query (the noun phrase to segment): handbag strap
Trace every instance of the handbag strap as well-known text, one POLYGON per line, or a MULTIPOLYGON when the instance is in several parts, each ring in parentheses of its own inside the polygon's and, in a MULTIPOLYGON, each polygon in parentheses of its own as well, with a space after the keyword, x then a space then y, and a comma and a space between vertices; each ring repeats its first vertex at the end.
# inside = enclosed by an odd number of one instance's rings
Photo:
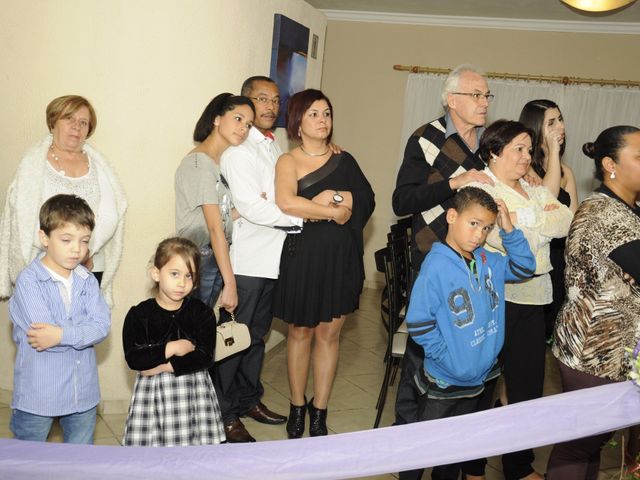
MULTIPOLYGON (((220 306, 218 306, 218 319, 216 323, 218 325, 222 324, 221 323, 220 321, 221 319, 221 312, 223 308, 220 306)), ((232 312, 228 312, 230 316, 231 320, 231 321, 235 322, 236 321, 235 314, 232 312)))

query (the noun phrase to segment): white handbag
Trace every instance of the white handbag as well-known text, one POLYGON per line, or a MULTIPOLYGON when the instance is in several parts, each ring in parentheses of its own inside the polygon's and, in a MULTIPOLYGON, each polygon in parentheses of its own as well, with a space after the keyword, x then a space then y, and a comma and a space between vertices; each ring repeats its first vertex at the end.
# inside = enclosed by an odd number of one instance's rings
POLYGON ((235 321, 235 316, 231 312, 231 321, 218 324, 216 327, 216 332, 215 361, 217 362, 248 348, 251 342, 249 330, 247 325, 235 321))

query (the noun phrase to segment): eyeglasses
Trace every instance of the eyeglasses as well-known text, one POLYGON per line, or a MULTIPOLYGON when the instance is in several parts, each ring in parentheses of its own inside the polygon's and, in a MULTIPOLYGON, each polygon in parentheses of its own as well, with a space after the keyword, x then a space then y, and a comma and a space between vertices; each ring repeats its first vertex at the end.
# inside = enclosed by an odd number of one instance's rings
POLYGON ((275 106, 279 106, 281 102, 279 98, 258 97, 248 97, 253 100, 254 100, 260 104, 262 105, 266 105, 270 102, 275 106))
POLYGON ((456 92, 450 92, 451 94, 456 95, 461 95, 473 97, 474 101, 478 102, 482 99, 486 99, 488 101, 486 102, 491 102, 495 97, 495 95, 493 94, 474 93, 456 92))
POLYGON ((79 119, 72 117, 62 117, 62 120, 66 121, 69 125, 73 126, 77 126, 81 129, 88 129, 90 126, 90 122, 84 119, 79 119))

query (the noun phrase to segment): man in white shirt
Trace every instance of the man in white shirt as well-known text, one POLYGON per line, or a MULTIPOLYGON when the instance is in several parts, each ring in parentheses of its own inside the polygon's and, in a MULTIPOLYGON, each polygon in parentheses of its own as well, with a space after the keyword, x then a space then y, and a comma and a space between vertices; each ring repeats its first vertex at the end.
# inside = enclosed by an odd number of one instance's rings
POLYGON ((258 76, 249 78, 243 83, 241 94, 252 99, 256 110, 254 124, 246 141, 241 145, 228 148, 221 157, 221 171, 229 185, 235 207, 241 217, 234 221, 230 257, 236 279, 239 302, 234 314, 237 321, 248 325, 251 336, 251 344, 248 349, 218 363, 215 369, 214 380, 228 442, 255 442, 239 418, 245 415, 265 424, 282 424, 287 418, 271 411, 259 400, 265 390, 259 380, 264 356, 264 337, 270 330, 272 319, 272 297, 274 284, 279 272, 280 255, 287 231, 300 232, 303 219, 287 216, 275 205, 275 163, 282 153, 271 132, 279 111, 280 97, 278 87, 270 78, 258 76))

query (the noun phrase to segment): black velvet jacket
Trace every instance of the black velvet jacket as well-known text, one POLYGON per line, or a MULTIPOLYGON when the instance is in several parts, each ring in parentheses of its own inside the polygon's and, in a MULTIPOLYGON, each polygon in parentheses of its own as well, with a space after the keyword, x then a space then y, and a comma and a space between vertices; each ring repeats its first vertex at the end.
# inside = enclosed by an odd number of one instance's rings
POLYGON ((168 311, 159 306, 154 298, 150 298, 131 308, 126 316, 123 329, 123 346, 127 363, 131 369, 139 371, 151 369, 167 362, 171 362, 176 376, 187 374, 209 368, 213 365, 216 336, 216 324, 212 309, 196 298, 186 298, 181 308, 175 311, 168 311), (195 350, 187 355, 165 358, 165 349, 167 342, 186 338, 195 345, 195 350))

